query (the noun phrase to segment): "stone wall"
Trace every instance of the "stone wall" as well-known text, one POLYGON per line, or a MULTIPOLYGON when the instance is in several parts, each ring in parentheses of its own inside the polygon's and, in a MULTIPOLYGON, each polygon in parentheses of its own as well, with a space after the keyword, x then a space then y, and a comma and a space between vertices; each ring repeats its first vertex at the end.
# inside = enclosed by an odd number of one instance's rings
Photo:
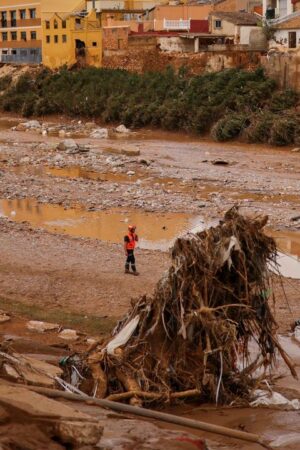
POLYGON ((261 59, 262 64, 265 69, 266 73, 272 78, 276 80, 279 86, 285 89, 290 88, 300 91, 300 49, 299 51, 289 52, 269 52, 268 56, 263 56, 261 59))
POLYGON ((109 68, 115 69, 119 68, 135 72, 142 73, 148 71, 164 71, 168 66, 172 66, 175 70, 179 70, 181 66, 186 66, 191 74, 199 74, 205 72, 214 72, 229 68, 233 68, 240 67, 246 69, 254 69, 260 65, 261 52, 239 51, 231 51, 217 52, 209 51, 191 54, 191 53, 161 52, 156 48, 143 49, 134 47, 136 48, 130 48, 125 52, 111 52, 109 57, 104 56, 103 61, 103 66, 109 68))
POLYGON ((103 46, 104 54, 106 50, 110 51, 110 50, 114 51, 128 49, 128 43, 129 27, 103 27, 103 46))

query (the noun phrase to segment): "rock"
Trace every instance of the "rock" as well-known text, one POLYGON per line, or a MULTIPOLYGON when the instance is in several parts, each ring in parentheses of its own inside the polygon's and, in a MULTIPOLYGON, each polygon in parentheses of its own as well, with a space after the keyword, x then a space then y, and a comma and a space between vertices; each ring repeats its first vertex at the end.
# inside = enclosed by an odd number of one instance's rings
POLYGON ((48 133, 47 134, 47 130, 43 130, 42 132, 42 136, 46 137, 48 133))
POLYGON ((135 174, 135 172, 133 171, 128 171, 127 174, 129 176, 134 176, 135 174))
POLYGON ((221 159, 215 159, 217 160, 213 160, 211 163, 214 165, 229 165, 229 161, 221 159))
POLYGON ((66 135, 66 131, 64 130, 59 130, 58 135, 59 137, 64 138, 66 135))
POLYGON ((94 130, 90 135, 91 138, 99 139, 103 139, 108 138, 108 129, 104 128, 98 128, 94 130))
POLYGON ((44 151, 52 151, 56 150, 57 146, 55 143, 47 142, 48 143, 44 142, 36 146, 37 149, 44 151))
POLYGON ((58 436, 63 443, 67 444, 71 444, 77 446, 90 445, 96 445, 99 441, 102 435, 103 431, 103 427, 98 424, 99 423, 76 421, 62 421, 56 423, 55 427, 55 431, 58 436))
POLYGON ((0 324, 3 323, 5 323, 11 320, 10 316, 9 316, 6 314, 0 314, 0 324))
POLYGON ((34 129, 34 128, 36 129, 41 128, 41 125, 39 121, 35 120, 31 120, 29 121, 24 124, 27 130, 28 129, 34 129))
POLYGON ((91 147, 88 145, 82 145, 78 146, 78 151, 81 153, 85 153, 89 152, 91 147))
POLYGON ((77 409, 58 401, 46 397, 19 386, 12 386, 3 384, 0 388, 0 404, 16 410, 16 415, 22 420, 42 420, 42 423, 46 423, 48 428, 51 426, 53 431, 52 434, 61 442, 73 444, 76 448, 85 445, 94 445, 99 442, 102 435, 103 429, 96 418, 81 412, 77 409))
POLYGON ((121 152, 121 154, 128 156, 139 156, 140 154, 140 150, 138 149, 122 149, 121 152))
POLYGON ((76 330, 69 329, 65 329, 59 333, 58 336, 59 337, 62 339, 69 340, 76 340, 80 337, 77 334, 76 330))
POLYGON ((290 151, 295 152, 300 152, 300 147, 295 147, 297 148, 294 148, 290 151))
POLYGON ((76 142, 72 139, 65 139, 65 140, 60 142, 57 146, 57 150, 64 151, 74 151, 78 149, 78 146, 76 142))
POLYGON ((293 216, 291 219, 291 221, 296 221, 300 220, 300 215, 296 215, 298 216, 293 216))
POLYGON ((54 156, 53 160, 55 163, 63 161, 64 158, 63 157, 61 154, 58 154, 54 156))
POLYGON ((93 122, 88 122, 85 124, 85 128, 89 129, 93 129, 96 128, 96 124, 93 122))
POLYGON ((16 131, 26 131, 27 127, 26 129, 25 123, 22 123, 18 124, 15 128, 16 131))
POLYGON ((119 126, 115 128, 115 131, 118 133, 130 133, 130 130, 124 125, 123 124, 119 125, 119 126))
POLYGON ((29 330, 40 332, 50 331, 59 329, 60 325, 55 323, 49 323, 41 321, 32 321, 34 320, 30 321, 26 325, 29 330))
POLYGON ((24 157, 20 159, 20 164, 28 164, 30 162, 30 158, 28 157, 24 157))
POLYGON ((150 162, 144 159, 139 159, 138 162, 140 164, 148 166, 150 165, 150 162))

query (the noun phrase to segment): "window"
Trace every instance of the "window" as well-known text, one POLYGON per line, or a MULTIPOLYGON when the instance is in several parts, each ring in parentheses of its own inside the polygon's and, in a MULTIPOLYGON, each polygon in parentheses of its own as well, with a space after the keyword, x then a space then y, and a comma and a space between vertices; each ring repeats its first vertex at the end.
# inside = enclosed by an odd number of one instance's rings
POLYGON ((19 11, 20 15, 20 19, 22 20, 26 19, 26 10, 24 9, 22 9, 19 11))
POLYGON ((45 23, 46 27, 46 29, 50 29, 50 21, 46 21, 45 23))
POLYGON ((65 29, 66 29, 66 20, 63 20, 62 23, 62 28, 65 29))
POLYGON ((62 42, 65 43, 67 42, 67 35, 62 35, 62 42))
POLYGON ((17 32, 11 32, 11 40, 17 40, 17 32))
POLYGON ((16 11, 12 11, 10 12, 11 22, 11 27, 15 27, 17 26, 16 19, 16 11))
POLYGON ((8 39, 8 33, 6 32, 2 32, 2 41, 7 41, 8 39))
POLYGON ((80 18, 76 18, 75 23, 76 21, 76 24, 80 25, 81 23, 81 19, 80 18))
POLYGON ((92 45, 93 47, 97 47, 97 42, 93 42, 92 45))
POLYGON ((7 13, 8 12, 4 11, 1 14, 1 24, 2 28, 6 28, 7 26, 7 13))
POLYGON ((36 17, 36 9, 29 9, 30 20, 31 19, 35 19, 36 17))
POLYGON ((222 27, 222 21, 220 20, 215 20, 215 28, 217 29, 221 29, 222 27))
POLYGON ((49 45, 50 41, 50 37, 48 34, 46 37, 46 43, 48 43, 49 45))
POLYGON ((26 41, 27 40, 26 31, 21 31, 21 40, 26 41))
POLYGON ((57 20, 54 20, 54 29, 58 29, 58 24, 57 20))
POLYGON ((37 36, 36 31, 31 31, 31 40, 36 40, 37 38, 37 36))
POLYGON ((55 35, 54 38, 54 43, 58 43, 58 35, 55 35))
POLYGON ((17 55, 17 51, 16 50, 12 50, 11 54, 13 55, 17 55))

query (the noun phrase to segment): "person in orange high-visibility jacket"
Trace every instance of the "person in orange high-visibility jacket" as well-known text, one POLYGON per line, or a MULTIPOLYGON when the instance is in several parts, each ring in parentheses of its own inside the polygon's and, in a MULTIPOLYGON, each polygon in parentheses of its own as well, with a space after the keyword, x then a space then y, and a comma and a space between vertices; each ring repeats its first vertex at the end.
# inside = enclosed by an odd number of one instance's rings
POLYGON ((136 244, 138 241, 138 237, 136 233, 135 234, 136 229, 136 225, 129 225, 128 228, 128 234, 124 236, 124 247, 126 258, 125 269, 125 273, 128 274, 130 273, 130 264, 132 269, 132 273, 135 275, 139 275, 139 274, 136 269, 134 250, 135 250, 136 244))

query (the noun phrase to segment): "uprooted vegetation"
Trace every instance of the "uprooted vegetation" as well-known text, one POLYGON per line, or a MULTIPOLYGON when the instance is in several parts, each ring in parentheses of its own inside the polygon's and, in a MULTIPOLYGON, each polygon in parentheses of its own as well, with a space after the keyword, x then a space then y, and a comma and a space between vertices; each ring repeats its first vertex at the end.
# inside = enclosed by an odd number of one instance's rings
POLYGON ((216 140, 224 141, 240 137, 251 142, 268 142, 275 145, 284 145, 296 143, 300 140, 299 115, 296 108, 298 100, 297 94, 291 90, 280 91, 276 87, 275 81, 266 77, 262 69, 251 72, 235 69, 225 70, 218 73, 209 73, 190 77, 184 68, 177 73, 170 68, 162 73, 146 73, 141 75, 119 70, 88 68, 75 71, 61 70, 55 73, 42 69, 38 72, 24 74, 15 82, 9 83, 8 77, 0 83, 0 108, 5 111, 20 112, 25 116, 40 116, 59 113, 75 116, 98 118, 105 122, 122 122, 128 127, 138 127, 151 126, 169 130, 182 130, 199 134, 211 133, 216 140))
POLYGON ((274 240, 262 232, 268 218, 246 219, 234 208, 226 213, 224 220, 217 227, 195 234, 190 234, 177 240, 172 250, 172 260, 170 268, 158 283, 152 296, 144 296, 133 302, 129 312, 114 330, 112 339, 93 349, 88 356, 73 356, 66 368, 66 378, 71 381, 74 365, 88 379, 94 379, 93 384, 78 380, 80 389, 87 389, 90 394, 116 401, 128 400, 131 404, 140 405, 149 402, 163 403, 177 399, 194 398, 201 401, 229 403, 235 400, 247 400, 257 380, 256 369, 270 369, 279 352, 295 376, 294 368, 276 338, 276 325, 269 302, 273 302, 269 264, 276 264, 276 245, 274 240), (255 359, 250 352, 250 347, 257 346, 255 359))

